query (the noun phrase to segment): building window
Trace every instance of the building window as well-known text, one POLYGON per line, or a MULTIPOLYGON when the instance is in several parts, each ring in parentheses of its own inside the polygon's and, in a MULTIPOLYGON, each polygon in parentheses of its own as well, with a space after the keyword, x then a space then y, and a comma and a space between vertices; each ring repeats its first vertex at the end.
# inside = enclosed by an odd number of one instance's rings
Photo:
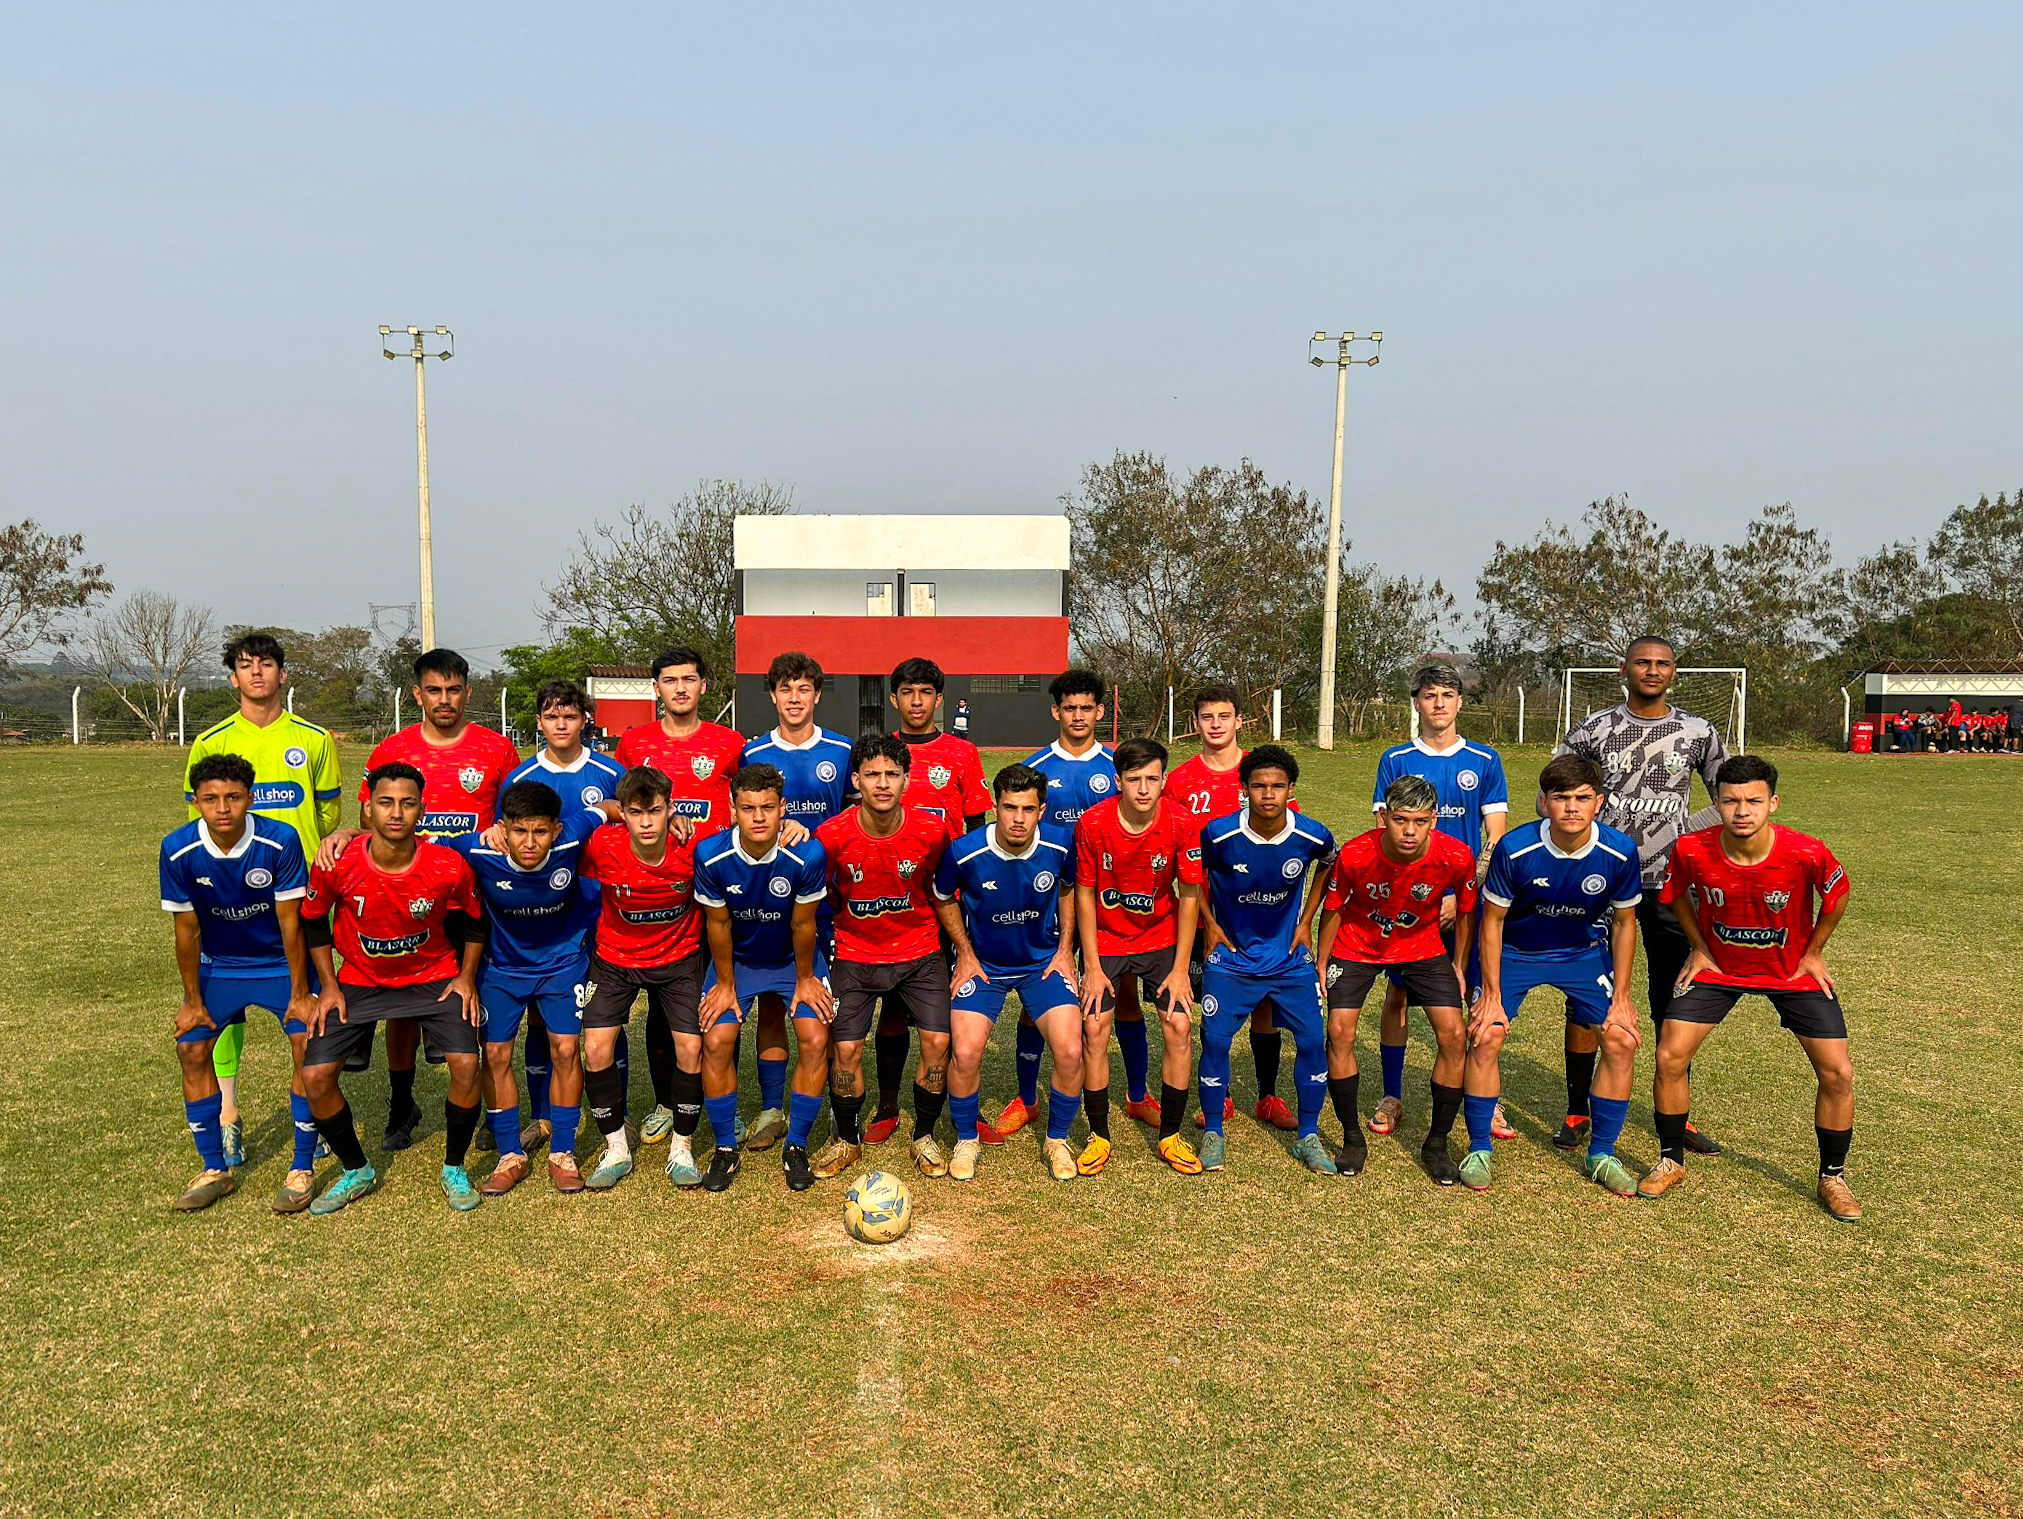
POLYGON ((893 582, 868 582, 866 586, 866 611, 869 616, 894 616, 894 593, 895 587, 893 582))
POLYGON ((1037 693, 1043 690, 1043 678, 1038 675, 980 675, 971 678, 970 689, 972 695, 998 694, 1037 693))

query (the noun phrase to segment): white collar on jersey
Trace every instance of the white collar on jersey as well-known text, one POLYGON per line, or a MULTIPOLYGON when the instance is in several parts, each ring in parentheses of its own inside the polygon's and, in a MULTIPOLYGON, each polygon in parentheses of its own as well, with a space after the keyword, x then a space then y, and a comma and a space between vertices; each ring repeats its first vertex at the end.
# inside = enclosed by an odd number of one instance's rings
POLYGON ((1075 763, 1086 763, 1103 756, 1105 752, 1100 739, 1096 740, 1090 749, 1078 755, 1065 749, 1057 738, 1048 748, 1048 752, 1064 760, 1075 763))
POLYGON ((249 812, 243 833, 238 843, 229 851, 220 848, 203 819, 198 819, 199 837, 207 853, 218 859, 237 859, 243 857, 250 849, 256 837, 254 818, 249 812))
POLYGON ((794 752, 805 752, 815 749, 824 739, 824 730, 818 725, 813 728, 809 739, 800 743, 795 743, 786 739, 781 729, 777 727, 767 735, 768 740, 775 746, 781 749, 794 752))
POLYGON ((986 826, 986 843, 992 853, 1005 860, 1023 861, 1032 858, 1038 850, 1041 840, 1037 827, 1031 841, 1026 849, 1020 853, 1014 853, 998 845, 998 826, 994 822, 986 826))
POLYGON ((1584 859, 1595 849, 1599 841, 1599 830, 1594 824, 1590 825, 1586 842, 1575 851, 1564 851, 1554 844, 1549 824, 1541 823, 1540 842, 1553 858, 1572 860, 1584 859))
POLYGON ((1453 745, 1445 750, 1434 749, 1421 738, 1415 737, 1411 742, 1413 747, 1430 756, 1443 758, 1450 757, 1467 747, 1467 740, 1457 733, 1453 745))
POLYGON ((579 772, 588 764, 592 752, 586 744, 581 750, 576 761, 566 766, 558 764, 553 760, 548 749, 544 747, 536 754, 536 763, 544 770, 558 774, 573 774, 579 772))
POLYGON ((1246 806, 1240 814, 1239 832, 1249 841, 1265 847, 1274 847, 1284 844, 1297 835, 1296 815, 1289 810, 1284 815, 1285 825, 1277 835, 1267 838, 1255 832, 1250 825, 1250 815, 1246 806))
POLYGON ((781 847, 777 839, 772 847, 763 856, 753 857, 745 851, 742 844, 742 834, 733 827, 733 843, 734 851, 740 861, 748 865, 757 866, 769 865, 775 862, 779 856, 781 847))

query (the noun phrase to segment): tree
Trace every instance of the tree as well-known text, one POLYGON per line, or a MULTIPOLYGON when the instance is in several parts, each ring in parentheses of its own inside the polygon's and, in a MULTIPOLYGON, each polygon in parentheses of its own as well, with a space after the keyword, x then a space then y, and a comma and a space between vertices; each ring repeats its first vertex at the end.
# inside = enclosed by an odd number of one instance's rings
POLYGON ((623 653, 588 628, 574 627, 566 629, 560 638, 546 645, 520 645, 505 647, 500 653, 508 674, 508 701, 515 725, 531 729, 535 719, 534 698, 541 685, 552 680, 583 681, 590 664, 625 664, 623 653))
POLYGON ((88 660, 93 674, 148 730, 154 741, 166 741, 174 728, 177 694, 193 671, 217 655, 217 628, 210 608, 184 605, 166 593, 143 590, 133 593, 94 624, 89 635, 88 660))
POLYGON ((2000 657, 2023 658, 2023 488, 2013 497, 2000 493, 1992 503, 1984 494, 1974 506, 1959 505, 1944 521, 1930 543, 1931 562, 1956 587, 2000 609, 2008 625, 2008 647, 2000 657))
MULTIPOLYGON (((1336 697, 1339 717, 1349 733, 1361 732, 1372 703, 1402 697, 1412 666, 1437 644, 1454 619, 1457 604, 1441 582, 1384 574, 1375 564, 1348 564, 1349 545, 1345 543, 1337 622, 1336 697)), ((1301 705, 1318 707, 1317 679, 1302 678, 1299 685, 1303 699, 1309 684, 1317 688, 1301 705)), ((1311 621, 1312 647, 1319 647, 1320 607, 1316 605, 1311 621)))
POLYGON ((770 482, 707 481, 659 515, 637 503, 627 508, 616 525, 599 524, 580 536, 576 554, 547 591, 552 603, 546 618, 549 629, 583 628, 628 662, 642 662, 669 644, 688 643, 702 652, 716 672, 733 668, 736 606, 732 526, 739 515, 782 515, 792 510, 791 492, 770 482))
POLYGON ((49 535, 31 518, 0 527, 0 669, 31 648, 44 643, 64 644, 73 635, 73 623, 113 590, 101 564, 85 561, 82 535, 49 535))

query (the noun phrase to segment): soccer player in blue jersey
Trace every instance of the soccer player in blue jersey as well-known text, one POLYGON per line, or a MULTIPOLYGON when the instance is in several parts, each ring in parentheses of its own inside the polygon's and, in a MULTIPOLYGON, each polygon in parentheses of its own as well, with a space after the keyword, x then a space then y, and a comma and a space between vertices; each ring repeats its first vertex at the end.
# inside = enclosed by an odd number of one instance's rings
POLYGON ((962 837, 943 855, 935 888, 943 898, 958 894, 977 968, 973 974, 958 973, 953 992, 948 1098, 956 1136, 947 1174, 956 1181, 974 1180, 980 1151, 979 1124, 980 1066, 996 1018, 1014 991, 1054 1058, 1043 1155, 1055 1181, 1073 1180, 1079 1173, 1067 1140, 1082 1103, 1082 1028, 1073 962, 1075 859, 1071 832, 1041 819, 1048 800, 1048 779, 1034 767, 1015 763, 994 777, 994 820, 962 837))
MULTIPOLYGON (((711 1193, 726 1190, 738 1173, 736 1030, 743 1020, 770 1007, 782 1026, 791 1006, 800 1044, 788 1114, 778 1113, 779 1094, 767 1092, 774 1107, 760 1115, 752 1137, 755 1148, 758 1127, 784 1134, 783 1171, 790 1189, 804 1191, 815 1181, 806 1150, 827 1077, 828 1023, 835 1013, 818 933, 819 907, 827 897, 827 858, 820 841, 809 835, 789 846, 783 839, 785 780, 780 769, 767 763, 746 763, 729 780, 734 827, 709 837, 696 851, 694 900, 703 906, 710 967, 699 1014, 705 1040, 702 1072, 705 1110, 715 1135, 715 1151, 701 1185, 711 1193)), ((786 1086, 784 1036, 777 1064, 781 1090, 786 1086)), ((760 1056, 763 1087, 769 1053, 762 1043, 760 1056)))
POLYGON ((1481 993, 1470 1016, 1464 1103, 1470 1150, 1458 1169, 1461 1182, 1479 1191, 1490 1185, 1493 1112, 1500 1089, 1499 1056, 1510 1024, 1530 990, 1547 986, 1564 993, 1569 1016, 1599 1033, 1600 1058, 1593 1081, 1586 1175, 1618 1196, 1633 1196, 1638 1178, 1613 1153, 1625 1119, 1640 1036, 1637 1011, 1629 995, 1642 888, 1637 846, 1629 836, 1595 821, 1605 795, 1602 767, 1584 756, 1564 753, 1547 764, 1538 783, 1546 817, 1507 832, 1494 847, 1482 890, 1481 993))
POLYGON ((504 842, 496 848, 474 833, 445 840, 469 865, 492 926, 476 985, 484 1016, 483 1056, 489 1074, 488 1115, 499 1159, 480 1189, 482 1196, 502 1196, 531 1172, 527 1143, 550 1138, 549 1177, 557 1192, 576 1193, 585 1187, 574 1154, 582 1105, 581 1007, 588 970, 587 936, 597 913, 594 887, 580 878, 582 845, 603 820, 601 812, 580 805, 566 812, 563 798, 547 782, 527 780, 508 784, 499 801, 499 827, 504 842), (523 1015, 542 1022, 544 1093, 550 1117, 535 1134, 523 1134, 511 1056, 523 1015))
POLYGON ((189 770, 188 785, 199 816, 170 833, 161 844, 159 865, 160 905, 174 917, 176 959, 184 993, 174 1023, 187 1122, 204 1169, 173 1204, 181 1212, 202 1209, 237 1189, 224 1149, 221 1122, 222 1097, 214 1066, 214 1045, 222 1029, 243 1024, 248 1007, 265 1007, 276 1015, 289 1038, 296 1072, 290 1100, 295 1122, 295 1146, 290 1171, 272 1206, 279 1212, 299 1212, 311 1200, 317 1131, 302 1090, 301 1063, 315 1001, 299 911, 309 879, 299 839, 291 825, 252 815, 256 774, 250 760, 221 752, 201 759, 189 770))
MULTIPOLYGON (((595 705, 581 686, 574 681, 556 680, 544 683, 536 692, 536 717, 543 748, 507 775, 505 787, 527 781, 541 782, 559 795, 564 820, 612 799, 623 769, 615 760, 590 748, 584 740, 595 705)), ((531 1122, 523 1138, 532 1146, 552 1137, 550 1044, 540 1003, 527 1007, 525 1061, 531 1122)), ((624 1030, 620 1031, 616 1064, 622 1072, 629 1069, 624 1030)))
MULTIPOLYGON (((1508 824, 1508 788, 1502 760, 1492 748, 1463 739, 1455 729, 1464 702, 1459 671, 1450 661, 1433 660, 1414 672, 1411 695, 1419 720, 1418 737, 1381 755, 1372 797, 1372 811, 1378 810, 1391 783, 1401 775, 1419 775, 1433 783, 1439 799, 1438 829, 1464 844, 1476 856, 1479 883, 1490 853, 1508 824)), ((1403 1073, 1406 1061, 1406 991, 1393 977, 1386 991, 1380 1019, 1380 1062, 1383 1096, 1369 1122, 1372 1133, 1390 1134, 1402 1116, 1403 1073)), ((1453 899, 1446 899, 1441 909, 1443 935, 1452 943, 1453 899)), ((1514 1137, 1499 1108, 1493 1121, 1497 1138, 1514 1137)))
POLYGON ((1207 951, 1202 974, 1202 1047, 1197 1080, 1206 1128, 1198 1157, 1204 1170, 1221 1170, 1225 1163, 1224 1114, 1233 1039, 1261 1003, 1271 1001, 1276 1026, 1294 1035, 1298 1134, 1293 1153, 1311 1170, 1330 1175, 1338 1170, 1318 1134, 1318 1119, 1327 1095, 1326 1022, 1311 929, 1336 845, 1329 829, 1290 806, 1299 771, 1297 759, 1279 745, 1261 745, 1240 762, 1246 809, 1209 822, 1199 836, 1207 951))

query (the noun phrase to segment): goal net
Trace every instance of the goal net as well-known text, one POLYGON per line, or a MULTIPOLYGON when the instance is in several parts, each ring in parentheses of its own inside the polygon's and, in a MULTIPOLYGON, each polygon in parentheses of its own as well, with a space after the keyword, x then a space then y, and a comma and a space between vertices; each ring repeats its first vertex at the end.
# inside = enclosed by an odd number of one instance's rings
MULTIPOLYGON (((1746 753, 1747 675, 1746 667, 1681 667, 1668 699, 1672 705, 1716 724, 1730 753, 1746 753)), ((1625 702, 1628 694, 1618 668, 1577 668, 1562 671, 1560 735, 1592 714, 1625 702)))

